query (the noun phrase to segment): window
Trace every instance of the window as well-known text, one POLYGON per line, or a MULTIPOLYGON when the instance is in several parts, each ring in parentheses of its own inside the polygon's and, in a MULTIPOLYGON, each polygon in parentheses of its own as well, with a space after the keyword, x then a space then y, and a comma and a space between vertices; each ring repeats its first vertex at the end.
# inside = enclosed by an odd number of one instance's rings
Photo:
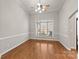
POLYGON ((37 22, 36 25, 36 35, 39 37, 47 37, 51 36, 52 37, 53 24, 52 22, 37 22))

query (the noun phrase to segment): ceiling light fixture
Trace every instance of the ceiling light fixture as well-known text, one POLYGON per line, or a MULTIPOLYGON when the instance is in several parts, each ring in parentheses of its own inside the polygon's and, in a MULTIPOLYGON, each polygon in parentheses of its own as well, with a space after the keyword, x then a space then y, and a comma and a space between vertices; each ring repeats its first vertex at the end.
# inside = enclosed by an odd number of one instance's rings
POLYGON ((41 4, 41 0, 38 1, 40 2, 38 2, 36 7, 35 12, 41 13, 45 11, 46 11, 47 7, 49 7, 49 5, 43 5, 41 4))

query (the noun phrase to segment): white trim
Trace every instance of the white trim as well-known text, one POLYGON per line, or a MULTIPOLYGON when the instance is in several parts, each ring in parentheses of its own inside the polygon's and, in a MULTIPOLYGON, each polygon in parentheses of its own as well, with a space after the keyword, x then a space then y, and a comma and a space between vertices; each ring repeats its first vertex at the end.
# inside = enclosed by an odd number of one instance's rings
POLYGON ((24 41, 16 45, 4 52, 0 54, 0 56, 1 56, 6 53, 15 48, 20 45, 26 41, 29 41, 27 40, 24 41))
POLYGON ((59 41, 66 49, 70 51, 72 49, 68 47, 60 41, 59 41))
POLYGON ((66 49, 70 51, 72 49, 68 47, 59 40, 58 40, 54 38, 49 39, 39 38, 31 38, 34 40, 47 40, 51 41, 49 40, 54 41, 59 41, 66 49))
POLYGON ((59 41, 57 39, 53 38, 31 38, 29 39, 38 40, 44 40, 55 41, 59 41))
MULTIPOLYGON (((64 44, 64 43, 59 40, 61 39, 57 40, 68 50, 70 51, 72 49, 70 48, 64 44)), ((63 37, 67 39, 68 39, 68 36, 67 35, 63 35, 58 33, 59 38, 60 37, 63 37)))
MULTIPOLYGON (((15 48, 23 43, 28 40, 30 39, 26 38, 27 39, 18 44, 9 49, 4 52, 0 53, 0 59, 1 59, 1 56, 11 50, 15 48)), ((27 35, 27 33, 20 33, 22 34, 18 34, 14 35, 1 38, 0 39, 1 40, 8 39, 9 38, 13 38, 19 36, 27 35)))
POLYGON ((17 34, 13 35, 0 38, 0 40, 11 38, 19 36, 26 35, 28 33, 19 33, 21 34, 17 34))

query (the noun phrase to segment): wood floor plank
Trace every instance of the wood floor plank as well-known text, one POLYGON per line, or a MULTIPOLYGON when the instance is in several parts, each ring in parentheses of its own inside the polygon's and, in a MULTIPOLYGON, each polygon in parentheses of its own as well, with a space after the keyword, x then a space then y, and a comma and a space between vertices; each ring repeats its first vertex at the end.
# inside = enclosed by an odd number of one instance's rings
POLYGON ((14 49, 10 51, 2 56, 2 59, 76 59, 77 57, 77 53, 74 51, 69 51, 61 44, 57 41, 52 41, 38 40, 30 40, 26 42, 14 49))

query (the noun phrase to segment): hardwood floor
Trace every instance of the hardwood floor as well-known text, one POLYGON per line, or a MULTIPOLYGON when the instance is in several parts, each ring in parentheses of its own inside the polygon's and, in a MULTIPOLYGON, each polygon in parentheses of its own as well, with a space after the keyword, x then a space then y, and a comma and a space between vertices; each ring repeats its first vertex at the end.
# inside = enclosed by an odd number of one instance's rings
POLYGON ((30 40, 26 42, 14 49, 10 51, 2 56, 2 59, 76 59, 76 57, 77 55, 75 51, 69 51, 64 48, 58 41, 50 41, 36 40, 30 40))

